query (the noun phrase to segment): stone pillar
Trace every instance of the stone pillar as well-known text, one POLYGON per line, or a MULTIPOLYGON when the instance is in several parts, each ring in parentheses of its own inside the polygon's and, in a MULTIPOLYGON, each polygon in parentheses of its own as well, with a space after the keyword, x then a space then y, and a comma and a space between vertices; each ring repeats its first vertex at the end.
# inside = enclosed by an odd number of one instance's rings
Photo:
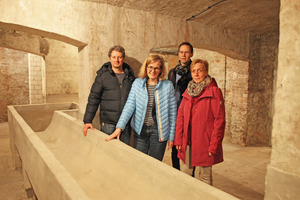
POLYGON ((274 91, 274 70, 275 72, 277 67, 278 47, 278 32, 276 31, 273 33, 255 34, 251 34, 250 39, 251 47, 249 57, 249 77, 248 102, 247 125, 247 130, 245 136, 245 146, 251 146, 253 145, 258 146, 271 146, 270 142, 271 138, 272 124, 272 118, 273 114, 272 105, 274 91))
POLYGON ((300 130, 300 102, 300 48, 300 14, 299 9, 300 5, 300 1, 285 0, 281 0, 280 19, 280 35, 279 44, 278 67, 277 80, 274 101, 274 111, 272 137, 272 149, 271 160, 267 170, 266 180, 265 199, 267 200, 286 199, 299 199, 300 195, 300 130))
POLYGON ((29 80, 30 100, 30 104, 38 104, 45 103, 46 101, 46 97, 43 91, 45 90, 43 82, 44 74, 43 76, 44 70, 44 66, 45 66, 43 58, 40 56, 32 54, 28 54, 29 74, 29 80))

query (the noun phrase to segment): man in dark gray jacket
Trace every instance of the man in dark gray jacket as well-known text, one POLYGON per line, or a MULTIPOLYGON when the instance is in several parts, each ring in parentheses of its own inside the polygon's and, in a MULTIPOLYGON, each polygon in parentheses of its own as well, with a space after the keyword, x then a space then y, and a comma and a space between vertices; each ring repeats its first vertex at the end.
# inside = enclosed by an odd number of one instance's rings
MULTIPOLYGON (((89 128, 93 129, 92 121, 100 104, 100 111, 101 131, 109 135, 113 132, 120 116, 123 108, 125 104, 133 82, 135 79, 134 73, 132 69, 128 64, 124 63, 125 51, 123 47, 119 46, 114 46, 109 50, 108 54, 110 62, 105 63, 97 72, 97 75, 93 84, 89 95, 85 113, 83 121, 84 121, 84 125, 83 132, 85 137, 89 128)), ((129 123, 121 134, 120 140, 127 144, 129 144, 131 130, 129 125, 129 123)))
MULTIPOLYGON (((190 65, 192 61, 191 58, 193 55, 193 46, 188 42, 183 42, 179 45, 178 50, 178 54, 179 62, 174 68, 170 70, 168 75, 168 79, 171 80, 174 86, 175 90, 175 96, 177 104, 177 108, 178 110, 182 99, 182 95, 186 89, 189 82, 192 79, 190 71, 190 65)), ((173 167, 180 170, 180 166, 179 159, 177 156, 178 152, 175 146, 173 146, 172 151, 171 158, 172 156, 172 163, 173 167)))

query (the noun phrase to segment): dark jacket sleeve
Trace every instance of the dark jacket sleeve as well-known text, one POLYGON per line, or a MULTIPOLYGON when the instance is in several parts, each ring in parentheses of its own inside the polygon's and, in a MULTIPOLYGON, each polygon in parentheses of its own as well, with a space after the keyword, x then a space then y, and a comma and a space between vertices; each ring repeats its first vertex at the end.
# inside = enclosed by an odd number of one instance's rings
POLYGON ((168 81, 169 79, 172 83, 175 89, 175 82, 176 84, 174 73, 174 68, 170 70, 168 74, 168 81))
POLYGON ((101 99, 103 91, 103 86, 101 78, 101 75, 98 74, 96 77, 91 89, 88 99, 88 103, 87 104, 85 113, 83 121, 85 123, 92 123, 94 117, 97 110, 102 99, 101 99))

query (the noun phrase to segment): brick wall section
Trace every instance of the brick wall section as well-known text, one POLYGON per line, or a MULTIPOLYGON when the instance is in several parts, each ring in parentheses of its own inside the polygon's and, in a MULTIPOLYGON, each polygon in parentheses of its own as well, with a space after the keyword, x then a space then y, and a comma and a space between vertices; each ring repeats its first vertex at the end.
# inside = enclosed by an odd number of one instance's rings
POLYGON ((0 102, 0 122, 7 122, 7 105, 20 105, 29 103, 29 90, 28 67, 28 54, 23 52, 0 47, 0 97, 1 95, 0 102))
POLYGON ((43 92, 42 87, 43 89, 42 78, 42 68, 44 60, 43 59, 41 56, 33 55, 35 54, 30 54, 29 58, 30 58, 29 64, 30 62, 30 81, 31 85, 30 88, 30 92, 31 104, 38 104, 45 103, 46 98, 43 96, 43 92))
POLYGON ((30 66, 30 92, 31 104, 38 104, 45 103, 46 99, 44 95, 43 97, 43 89, 42 70, 43 62, 44 62, 43 58, 41 56, 33 55, 35 54, 30 54, 30 62, 29 60, 30 66))
POLYGON ((226 116, 226 134, 230 139, 232 143, 238 144, 245 147, 245 140, 247 133, 247 127, 248 97, 248 90, 249 68, 249 63, 246 61, 236 60, 226 56, 226 87, 225 94, 226 116))
POLYGON ((265 34, 259 35, 255 34, 250 37, 251 46, 250 59, 250 66, 249 71, 250 75, 249 82, 249 91, 248 102, 249 106, 248 115, 248 127, 246 141, 246 145, 249 146, 254 145, 259 146, 263 146, 270 145, 272 126, 272 119, 273 113, 272 102, 274 82, 274 73, 276 69, 277 64, 278 44, 279 41, 278 34, 265 34))

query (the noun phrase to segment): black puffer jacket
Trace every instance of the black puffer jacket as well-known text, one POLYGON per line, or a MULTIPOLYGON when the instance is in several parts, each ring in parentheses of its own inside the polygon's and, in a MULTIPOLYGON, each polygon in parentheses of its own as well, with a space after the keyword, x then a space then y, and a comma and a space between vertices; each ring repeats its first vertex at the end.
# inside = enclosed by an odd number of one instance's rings
POLYGON ((91 89, 83 121, 91 124, 100 103, 100 118, 101 122, 113 124, 117 123, 127 99, 132 84, 135 79, 134 73, 131 67, 127 64, 123 62, 123 68, 125 75, 121 88, 115 73, 113 72, 112 67, 110 62, 106 62, 97 72, 97 75, 91 89))

